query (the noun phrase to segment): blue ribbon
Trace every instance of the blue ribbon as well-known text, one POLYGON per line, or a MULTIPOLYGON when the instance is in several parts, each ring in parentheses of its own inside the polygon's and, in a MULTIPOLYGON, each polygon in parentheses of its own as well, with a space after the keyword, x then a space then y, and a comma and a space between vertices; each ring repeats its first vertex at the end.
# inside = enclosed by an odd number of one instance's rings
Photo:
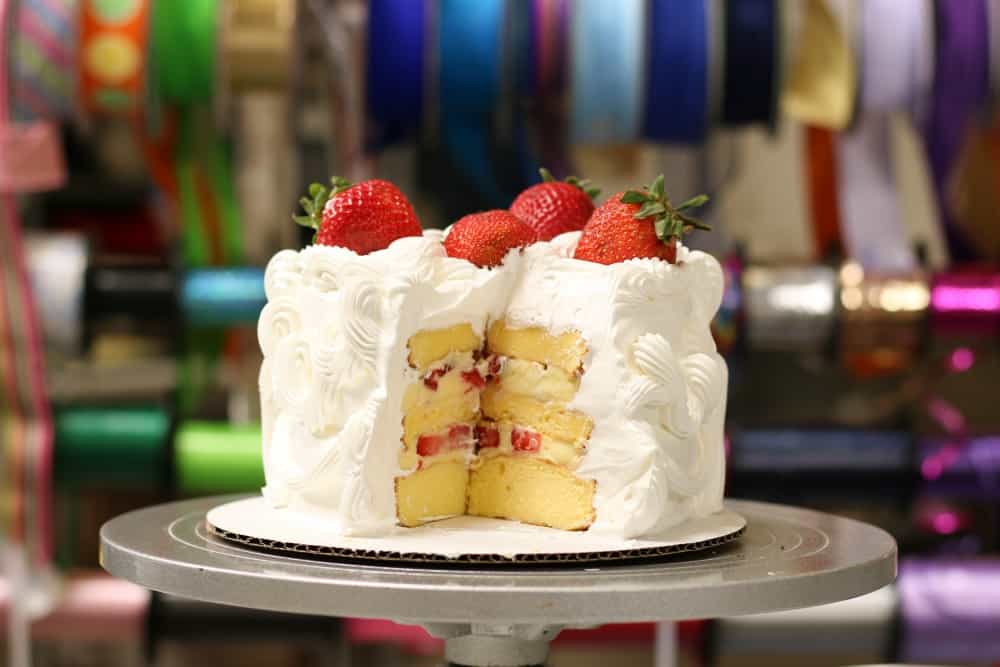
POLYGON ((481 195, 486 205, 500 208, 510 204, 496 176, 490 151, 490 132, 492 115, 499 99, 501 67, 501 32, 504 13, 502 0, 441 0, 439 7, 439 110, 442 147, 453 163, 457 174, 481 195))
POLYGON ((708 97, 708 27, 705 0, 651 0, 649 27, 650 34, 644 121, 644 135, 651 140, 692 144, 702 143, 706 134, 708 97))
POLYGON ((741 125, 757 123, 775 124, 778 88, 778 34, 780 28, 775 0, 740 0, 726 4, 725 19, 725 65, 722 122, 727 125, 741 125))
POLYGON ((366 102, 369 117, 373 122, 374 127, 368 140, 377 148, 402 140, 420 126, 423 107, 423 93, 425 58, 425 0, 371 0, 369 4, 368 30, 366 102))
POLYGON ((572 134, 575 140, 585 143, 626 143, 638 139, 641 111, 641 101, 644 78, 642 72, 643 63, 645 4, 642 0, 578 0, 573 6, 570 34, 572 109, 572 134))

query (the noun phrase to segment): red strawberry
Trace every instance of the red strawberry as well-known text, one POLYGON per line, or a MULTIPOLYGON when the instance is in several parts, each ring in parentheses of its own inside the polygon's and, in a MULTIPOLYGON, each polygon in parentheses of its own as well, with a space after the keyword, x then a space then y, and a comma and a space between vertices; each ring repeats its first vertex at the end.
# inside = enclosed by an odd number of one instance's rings
POLYGON ((533 430, 517 427, 512 430, 511 439, 512 447, 515 451, 530 452, 536 452, 540 449, 541 441, 541 434, 533 430))
POLYGON ((536 241, 536 234, 531 228, 508 211, 500 210, 492 210, 468 215, 455 222, 444 241, 445 250, 450 257, 464 258, 481 267, 493 267, 499 265, 504 257, 511 249, 526 246, 536 241))
POLYGON ((500 441, 499 431, 495 425, 487 423, 476 426, 476 437, 478 441, 480 449, 487 448, 494 448, 499 447, 500 441))
POLYGON ((510 211, 537 232, 539 241, 547 241, 565 232, 583 229, 594 210, 593 199, 600 193, 599 189, 590 187, 590 182, 571 177, 564 182, 556 182, 549 171, 543 168, 540 172, 543 182, 529 187, 520 193, 510 207, 510 211))
POLYGON ((417 453, 421 456, 432 456, 456 450, 465 448, 471 444, 473 431, 471 426, 467 424, 454 424, 445 432, 421 435, 417 442, 417 453))
POLYGON ((664 179, 662 174, 643 192, 632 190, 616 194, 595 210, 584 230, 574 254, 575 258, 603 264, 611 264, 634 258, 660 258, 672 263, 676 261, 676 241, 691 228, 710 229, 706 225, 684 214, 685 210, 703 205, 708 198, 704 195, 698 195, 674 207, 664 192, 664 179))
POLYGON ((423 380, 424 385, 435 392, 438 388, 438 381, 440 378, 451 370, 451 366, 446 364, 442 367, 432 370, 423 380))
POLYGON ((422 228, 411 204, 403 193, 392 182, 376 179, 363 181, 355 185, 339 177, 333 177, 331 190, 316 182, 309 187, 309 196, 299 199, 305 215, 294 215, 293 219, 299 224, 317 230, 313 242, 318 244, 345 247, 363 255, 388 247, 395 239, 422 235, 422 228))
POLYGON ((470 389, 483 389, 486 385, 486 380, 475 367, 471 370, 462 372, 462 377, 465 382, 470 385, 470 389))

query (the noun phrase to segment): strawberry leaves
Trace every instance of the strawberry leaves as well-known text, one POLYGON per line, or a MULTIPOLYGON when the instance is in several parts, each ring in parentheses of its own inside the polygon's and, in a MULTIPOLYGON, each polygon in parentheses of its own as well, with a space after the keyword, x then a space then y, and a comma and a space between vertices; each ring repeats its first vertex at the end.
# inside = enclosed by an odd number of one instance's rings
POLYGON ((665 192, 664 176, 660 174, 652 183, 641 191, 637 190, 626 191, 619 200, 623 203, 636 204, 640 207, 633 217, 637 219, 652 218, 657 237, 664 243, 668 243, 675 238, 679 238, 691 228, 710 230, 710 226, 686 214, 686 211, 702 206, 709 200, 704 193, 693 197, 676 206, 672 204, 665 192))
MULTIPOLYGON (((576 187, 582 191, 593 201, 601 192, 600 188, 594 186, 592 182, 588 179, 581 179, 575 176, 571 176, 565 179, 565 183, 576 187)), ((538 170, 544 183, 557 182, 547 168, 543 167, 538 170)))
POLYGON ((352 186, 351 182, 339 176, 333 176, 330 183, 333 187, 329 189, 321 183, 312 183, 308 189, 308 197, 301 197, 298 202, 305 214, 293 214, 292 218, 298 225, 318 230, 321 224, 323 211, 329 199, 352 186))

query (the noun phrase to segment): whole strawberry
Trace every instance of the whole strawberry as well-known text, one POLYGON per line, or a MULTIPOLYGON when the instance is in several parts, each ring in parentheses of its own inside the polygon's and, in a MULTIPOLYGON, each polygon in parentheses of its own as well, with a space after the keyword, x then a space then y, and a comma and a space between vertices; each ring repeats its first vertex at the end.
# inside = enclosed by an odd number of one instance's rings
POLYGON ((395 239, 422 235, 422 228, 411 204, 399 188, 387 181, 376 179, 363 181, 355 185, 344 179, 336 176, 331 179, 332 190, 314 182, 309 189, 309 196, 299 199, 305 215, 292 215, 296 223, 317 230, 313 240, 315 244, 345 247, 362 255, 388 247, 395 239))
POLYGON ((686 215, 683 211, 703 205, 709 199, 704 195, 698 195, 674 207, 664 192, 664 178, 661 174, 651 185, 641 191, 631 190, 616 194, 595 210, 584 229, 575 251, 574 258, 604 264, 611 264, 635 258, 659 258, 672 263, 676 262, 677 240, 691 228, 710 229, 707 225, 686 215))
POLYGON ((564 182, 555 181, 548 169, 541 168, 540 173, 544 182, 532 186, 521 192, 508 210, 537 232, 539 241, 547 241, 563 233, 583 229, 594 210, 593 199, 599 194, 600 190, 591 186, 589 181, 570 177, 564 182))
POLYGON ((496 267, 511 249, 525 246, 537 241, 535 231, 507 210, 491 210, 465 216, 452 225, 444 242, 444 246, 448 256, 466 259, 480 267, 496 267))

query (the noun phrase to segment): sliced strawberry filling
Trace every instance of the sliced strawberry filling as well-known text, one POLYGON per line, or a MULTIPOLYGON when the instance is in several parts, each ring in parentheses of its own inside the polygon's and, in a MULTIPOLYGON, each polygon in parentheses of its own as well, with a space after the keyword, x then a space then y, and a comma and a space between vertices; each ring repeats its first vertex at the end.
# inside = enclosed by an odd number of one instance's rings
POLYGON ((431 371, 423 380, 424 385, 433 391, 438 390, 438 380, 444 375, 451 370, 451 365, 445 365, 431 371))
POLYGON ((419 437, 417 443, 417 453, 421 456, 432 456, 470 447, 473 443, 471 426, 467 424, 453 424, 447 431, 431 434, 424 434, 419 437))
POLYGON ((485 424, 481 424, 476 427, 476 436, 478 443, 480 449, 487 448, 494 448, 499 447, 500 441, 499 431, 495 425, 485 424))
POLYGON ((520 427, 514 427, 511 436, 511 443, 514 451, 525 452, 535 452, 539 451, 541 443, 541 434, 533 430, 520 427))
POLYGON ((486 381, 477 369, 475 368, 467 371, 463 371, 461 374, 464 381, 471 386, 467 391, 474 390, 482 390, 486 385, 486 381))

